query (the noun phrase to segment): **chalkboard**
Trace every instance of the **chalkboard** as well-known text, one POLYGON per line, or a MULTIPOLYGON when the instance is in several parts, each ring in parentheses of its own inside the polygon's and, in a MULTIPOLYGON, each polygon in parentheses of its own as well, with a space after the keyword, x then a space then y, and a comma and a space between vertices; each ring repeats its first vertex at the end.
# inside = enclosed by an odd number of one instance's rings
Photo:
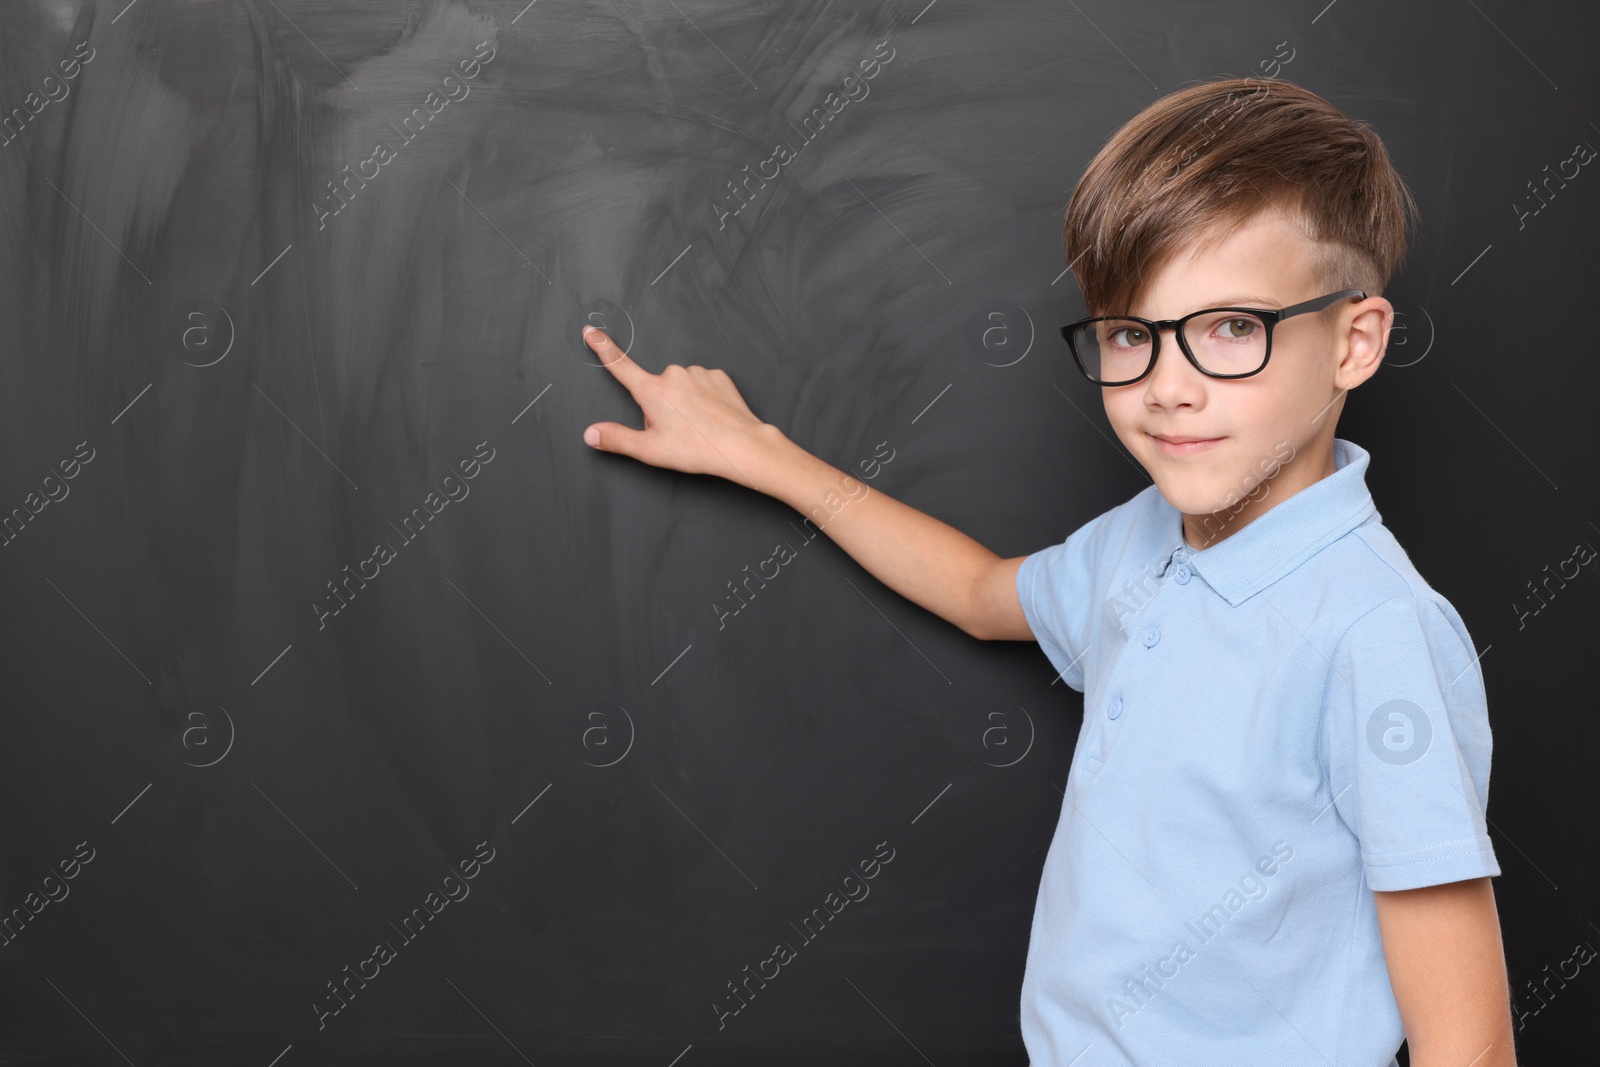
POLYGON ((745 487, 592 451, 580 436, 593 421, 639 422, 634 402, 578 340, 583 321, 601 323, 648 370, 689 363, 726 369, 755 412, 820 457, 1012 557, 1044 548, 1150 483, 1109 431, 1097 391, 1075 372, 1056 327, 1085 313, 1059 240, 1062 211, 1084 165, 1115 128, 1164 93, 1212 76, 1287 77, 1376 126, 1418 198, 1424 225, 1389 295, 1401 314, 1386 368, 1352 399, 1339 433, 1371 450, 1374 500, 1424 575, 1460 609, 1484 655, 1496 744, 1491 826, 1505 871, 1497 883, 1525 1059, 1574 1048, 1600 978, 1572 971, 1573 942, 1597 944, 1593 574, 1549 580, 1582 544, 1598 544, 1591 323, 1600 178, 1548 179, 1579 143, 1597 144, 1592 13, 1575 5, 1179 3, 735 3, 42 1, 7 5, 0 47, 0 319, 0 584, 5 715, 0 716, 0 1053, 29 1064, 1025 1064, 1017 1009, 1032 909, 1083 706, 1031 642, 981 642, 890 591, 788 507, 745 487))

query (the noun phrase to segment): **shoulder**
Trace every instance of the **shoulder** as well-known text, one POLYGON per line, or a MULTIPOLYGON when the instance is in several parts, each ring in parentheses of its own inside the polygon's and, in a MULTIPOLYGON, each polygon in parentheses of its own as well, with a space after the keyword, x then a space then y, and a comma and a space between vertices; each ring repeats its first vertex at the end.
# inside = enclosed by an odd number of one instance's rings
POLYGON ((1097 515, 1070 533, 1064 541, 1035 551, 1025 558, 1017 573, 1018 592, 1027 608, 1043 615, 1047 600, 1069 596, 1084 606, 1103 597, 1105 588, 1118 583, 1122 569, 1144 570, 1180 537, 1180 519, 1153 484, 1130 499, 1097 515))
POLYGON ((1094 642, 1095 622, 1109 586, 1118 581, 1119 568, 1139 560, 1149 561, 1160 549, 1161 508, 1166 507, 1173 520, 1169 535, 1177 537, 1179 521, 1153 485, 1132 498, 1100 514, 1077 528, 1063 542, 1039 550, 1025 557, 1016 574, 1016 593, 1028 626, 1070 687, 1082 691, 1086 683, 1083 657, 1094 642))
POLYGON ((1465 650, 1471 657, 1472 641, 1463 620, 1450 600, 1422 576, 1390 530, 1378 520, 1359 526, 1330 549, 1327 563, 1321 570, 1325 580, 1345 590, 1341 629, 1345 640, 1406 625, 1428 636, 1430 645, 1440 652, 1465 650))
POLYGON ((1335 748, 1373 730, 1378 737, 1397 713, 1416 722, 1425 738, 1430 731, 1448 728, 1469 756, 1482 795, 1486 795, 1489 742, 1486 689, 1478 652, 1463 620, 1450 601, 1420 576, 1391 534, 1378 523, 1369 523, 1343 540, 1334 571, 1344 573, 1343 605, 1322 637, 1328 649, 1322 713, 1325 740, 1335 748))

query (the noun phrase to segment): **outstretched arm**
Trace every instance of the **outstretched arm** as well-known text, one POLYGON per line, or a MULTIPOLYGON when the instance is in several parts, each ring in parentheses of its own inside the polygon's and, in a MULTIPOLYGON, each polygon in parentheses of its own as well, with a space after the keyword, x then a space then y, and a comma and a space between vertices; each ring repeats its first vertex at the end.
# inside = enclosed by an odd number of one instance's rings
POLYGON ((960 531, 865 485, 791 442, 779 429, 755 417, 724 370, 672 364, 656 375, 643 369, 598 329, 587 327, 583 339, 642 408, 646 428, 638 430, 605 421, 586 428, 584 440, 593 447, 673 470, 717 475, 779 499, 809 517, 847 553, 891 589, 980 639, 1033 640, 1016 595, 1016 573, 1024 557, 1003 559, 960 531))

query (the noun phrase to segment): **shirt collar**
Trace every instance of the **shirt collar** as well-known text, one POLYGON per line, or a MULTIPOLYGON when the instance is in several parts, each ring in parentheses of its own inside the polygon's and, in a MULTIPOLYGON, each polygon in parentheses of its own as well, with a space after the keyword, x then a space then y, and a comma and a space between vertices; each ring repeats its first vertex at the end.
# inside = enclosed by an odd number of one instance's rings
POLYGON ((1364 480, 1370 453, 1352 442, 1334 438, 1335 471, 1280 502, 1236 532, 1206 549, 1196 551, 1183 540, 1181 513, 1157 493, 1158 508, 1167 540, 1162 558, 1185 562, 1232 606, 1236 606, 1298 567, 1313 555, 1354 528, 1373 520, 1381 521, 1364 480))

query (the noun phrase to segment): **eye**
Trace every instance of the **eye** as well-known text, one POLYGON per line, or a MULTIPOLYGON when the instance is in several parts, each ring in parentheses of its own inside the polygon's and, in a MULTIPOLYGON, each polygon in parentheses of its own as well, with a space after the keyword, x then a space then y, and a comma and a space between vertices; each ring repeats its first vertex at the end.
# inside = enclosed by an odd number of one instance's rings
POLYGON ((1226 339, 1243 340, 1253 338, 1263 325, 1253 318, 1243 317, 1223 320, 1220 324, 1220 328, 1223 332, 1222 336, 1226 339))
POLYGON ((1141 328, 1134 326, 1116 327, 1108 333, 1108 340, 1112 343, 1121 347, 1140 347, 1148 344, 1148 334, 1141 328), (1129 335, 1125 339, 1120 335, 1129 335))

